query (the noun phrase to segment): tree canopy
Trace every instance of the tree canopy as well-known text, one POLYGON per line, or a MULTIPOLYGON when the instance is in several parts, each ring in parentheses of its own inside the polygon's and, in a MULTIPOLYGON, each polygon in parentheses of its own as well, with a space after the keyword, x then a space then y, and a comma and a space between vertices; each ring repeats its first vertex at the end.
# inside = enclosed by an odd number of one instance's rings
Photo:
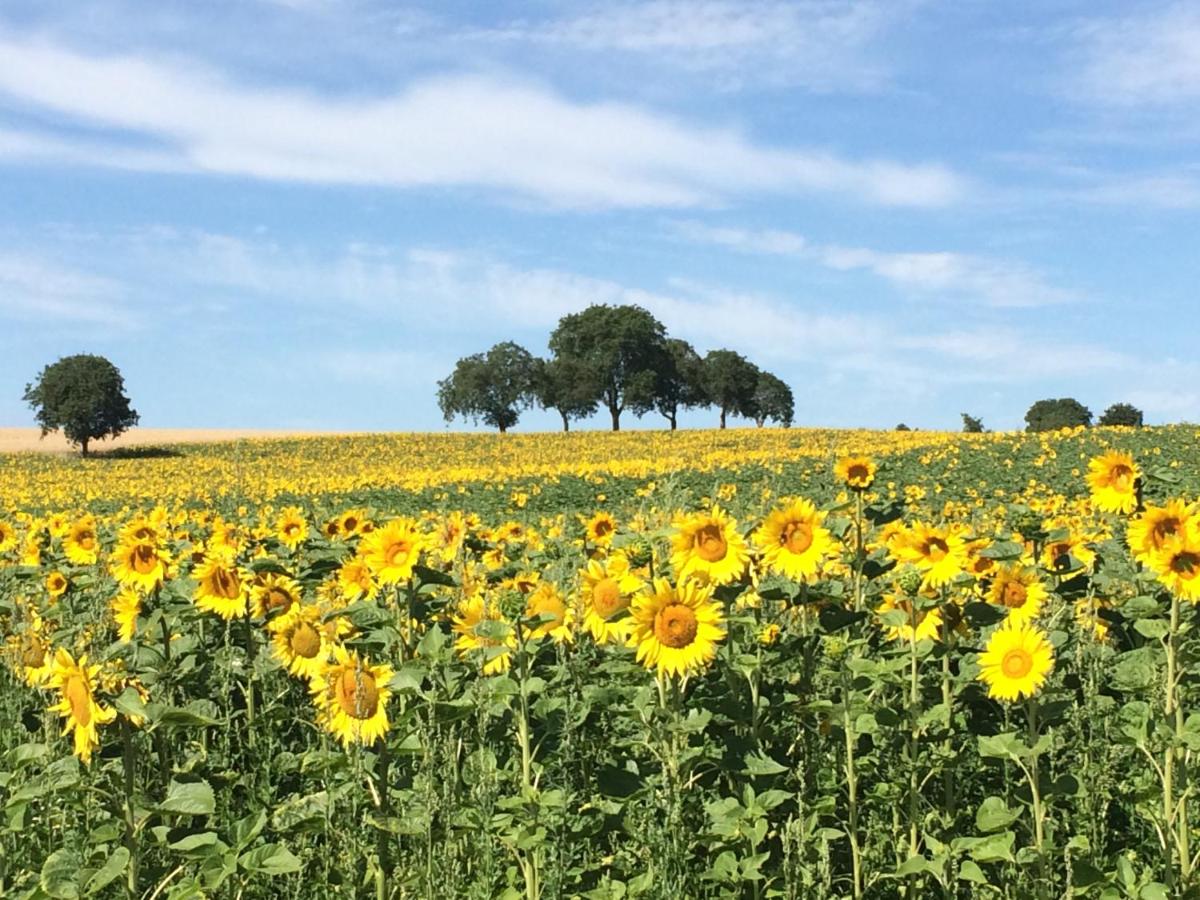
POLYGON ((570 422, 593 414, 598 407, 597 391, 590 379, 590 373, 581 361, 569 358, 555 359, 546 360, 540 359, 535 361, 534 393, 538 405, 547 410, 552 409, 558 412, 562 420, 564 431, 570 431, 570 422))
POLYGON ((677 430, 677 417, 680 409, 692 408, 704 405, 708 402, 704 386, 704 360, 689 343, 681 339, 668 338, 666 342, 667 364, 658 375, 654 391, 654 407, 668 420, 671 430, 677 430))
POLYGON ((704 389, 711 403, 719 409, 719 428, 726 429, 727 415, 732 414, 748 418, 754 418, 754 399, 759 377, 759 369, 739 353, 725 349, 711 350, 704 358, 704 389))
POLYGON ((1028 432, 1036 432, 1091 425, 1092 413, 1075 398, 1040 399, 1030 407, 1025 416, 1028 432))
POLYGON ((1143 427, 1143 412, 1129 403, 1115 403, 1108 407, 1102 414, 1097 423, 1102 426, 1124 426, 1143 427))
POLYGON ((761 428, 770 419, 785 428, 790 428, 794 414, 794 399, 790 387, 776 376, 763 370, 758 376, 757 382, 752 398, 753 417, 757 426, 761 428))
POLYGON ((981 433, 985 430, 981 419, 970 415, 964 412, 960 414, 962 419, 964 433, 981 433))
POLYGON ((535 398, 536 362, 529 352, 514 342, 497 343, 485 354, 475 354, 458 360, 454 370, 448 377, 438 382, 438 403, 447 422, 457 415, 495 427, 503 434, 517 422, 521 411, 529 407, 535 398))
POLYGON ((116 366, 102 356, 81 354, 62 358, 42 369, 35 382, 27 385, 23 398, 34 410, 43 436, 60 429, 70 443, 80 447, 82 456, 87 456, 90 441, 119 435, 138 423, 139 415, 131 408, 129 398, 125 395, 123 378, 116 366))

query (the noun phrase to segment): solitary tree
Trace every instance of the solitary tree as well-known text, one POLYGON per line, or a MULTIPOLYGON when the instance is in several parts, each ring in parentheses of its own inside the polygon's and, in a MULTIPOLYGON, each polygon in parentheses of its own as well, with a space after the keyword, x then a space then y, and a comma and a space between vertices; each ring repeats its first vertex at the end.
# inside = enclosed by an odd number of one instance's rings
POLYGON ((725 429, 729 413, 750 418, 754 416, 754 395, 758 384, 759 372, 758 368, 738 353, 730 350, 721 349, 711 351, 704 357, 704 386, 711 403, 720 410, 719 427, 725 429))
POLYGON ((653 408, 657 375, 667 364, 666 335, 664 326, 649 312, 636 305, 593 305, 580 312, 563 317, 549 338, 549 346, 556 359, 579 365, 593 388, 593 397, 610 412, 613 431, 619 431, 621 413, 628 410, 639 416, 653 408))
POLYGON ((1091 411, 1073 398, 1041 399, 1030 407, 1026 414, 1027 431, 1036 432, 1091 425, 1092 417, 1091 411))
POLYGON ((535 362, 530 353, 512 341, 495 344, 486 354, 475 354, 458 360, 454 371, 446 378, 438 382, 438 403, 447 422, 457 415, 495 427, 503 434, 517 422, 521 411, 529 407, 534 397, 535 362))
POLYGON ((961 413, 964 433, 983 433, 984 427, 981 419, 972 416, 966 413, 961 413))
POLYGON ((557 359, 545 360, 537 359, 535 363, 534 391, 537 402, 543 409, 555 409, 562 419, 564 433, 569 431, 571 420, 587 417, 595 412, 598 404, 595 387, 588 372, 581 362, 571 359, 557 359))
POLYGON ((774 421, 788 429, 793 422, 794 410, 794 399, 790 386, 774 375, 765 371, 759 373, 752 399, 753 418, 760 429, 768 419, 774 421))
POLYGON ((1122 426, 1143 427, 1143 411, 1127 403, 1115 403, 1105 410, 1098 421, 1100 426, 1122 426))
POLYGON ((667 355, 664 368, 658 374, 655 387, 654 407, 669 421, 671 431, 677 430, 677 416, 680 409, 701 406, 708 402, 704 387, 704 361, 689 343, 681 339, 668 338, 666 342, 667 355))
POLYGON ((107 359, 98 355, 81 354, 61 358, 55 363, 44 367, 34 384, 27 384, 23 399, 33 408, 43 436, 60 429, 69 442, 80 447, 82 457, 87 457, 90 441, 119 435, 138 422, 138 414, 130 406, 130 399, 125 396, 123 379, 118 369, 107 359))

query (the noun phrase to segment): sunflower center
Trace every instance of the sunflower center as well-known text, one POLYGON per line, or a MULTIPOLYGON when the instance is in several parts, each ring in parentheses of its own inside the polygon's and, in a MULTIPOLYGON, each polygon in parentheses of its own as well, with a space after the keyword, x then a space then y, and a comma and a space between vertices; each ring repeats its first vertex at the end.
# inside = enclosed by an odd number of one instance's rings
POLYGON ((1161 520, 1155 524, 1152 530, 1153 537, 1155 544, 1160 544, 1168 538, 1178 533, 1181 524, 1179 520, 1172 516, 1161 520))
POLYGON ((91 692, 85 679, 77 675, 68 676, 64 689, 64 694, 70 705, 73 719, 80 725, 85 727, 91 722, 91 692))
POLYGON ((235 599, 240 593, 240 582, 235 574, 225 569, 221 568, 215 571, 210 578, 211 592, 216 596, 226 599, 235 599))
POLYGON ((1033 657, 1028 651, 1022 648, 1014 648, 1007 651, 1001 661, 1000 668, 1004 675, 1011 679, 1020 679, 1025 677, 1033 670, 1033 657))
POLYGON ((694 544, 697 555, 706 562, 712 563, 717 562, 725 558, 727 551, 727 545, 720 526, 715 523, 710 523, 699 529, 696 535, 694 544))
POLYGON ((867 466, 860 463, 850 465, 847 471, 847 480, 853 483, 860 483, 869 480, 869 470, 867 466))
POLYGON ((937 563, 943 560, 947 555, 949 551, 949 547, 946 541, 939 537, 931 537, 926 542, 924 546, 924 553, 931 562, 937 563))
POLYGON ((50 576, 47 582, 48 589, 53 592, 60 592, 65 588, 66 582, 65 577, 59 574, 55 574, 50 576))
POLYGON ((613 531, 613 527, 612 523, 606 520, 598 520, 594 526, 594 534, 598 537, 604 537, 613 531))
POLYGON ((78 537, 77 542, 80 547, 86 550, 92 550, 95 546, 95 535, 91 532, 82 532, 78 537))
POLYGON ((1051 546, 1049 552, 1053 568, 1066 568, 1069 564, 1069 557, 1071 545, 1066 543, 1058 543, 1051 546))
POLYGON ((154 529, 149 526, 144 525, 139 527, 134 531, 133 536, 139 540, 150 540, 156 536, 154 529))
POLYGON ((44 644, 37 636, 33 636, 22 654, 22 663, 25 667, 35 669, 41 667, 45 661, 46 649, 44 644))
POLYGON ((1004 584, 1000 594, 1000 600, 1002 605, 1008 608, 1013 609, 1022 607, 1026 602, 1028 595, 1027 589, 1024 585, 1017 581, 1009 581, 1004 584))
POLYGON ((592 606, 596 613, 602 618, 607 620, 616 613, 628 607, 628 600, 622 596, 619 586, 614 578, 606 577, 596 583, 592 590, 592 606))
POLYGON ((407 544, 402 543, 398 543, 390 546, 387 551, 386 558, 389 565, 404 565, 407 561, 409 557, 409 548, 407 544))
POLYGON ((655 618, 655 636, 661 644, 676 649, 681 649, 693 643, 698 632, 698 622, 695 612, 688 606, 681 604, 671 604, 658 612, 655 618))
POLYGON ((307 659, 312 659, 316 657, 321 647, 320 633, 307 622, 302 622, 293 629, 289 641, 290 648, 297 655, 307 659))
POLYGON ((1123 464, 1118 464, 1112 468, 1110 475, 1110 483, 1118 490, 1122 492, 1130 490, 1133 474, 1132 469, 1123 464))
POLYGON ((540 627, 553 628, 561 625, 565 617, 565 606, 561 599, 551 594, 537 599, 531 604, 528 613, 528 618, 537 618, 543 616, 553 617, 542 623, 540 627))
POLYGON ((138 574, 146 575, 155 571, 158 565, 158 559, 153 547, 147 544, 140 544, 134 548, 132 555, 132 561, 133 567, 138 574))
POLYGON ((273 587, 268 592, 266 596, 266 605, 269 610, 274 610, 285 609, 291 606, 294 602, 294 598, 286 591, 278 587, 273 587))
POLYGON ((1182 551, 1174 556, 1171 561, 1171 568, 1174 573, 1184 580, 1190 580, 1200 575, 1200 553, 1189 551, 1182 551))
POLYGON ((781 542, 790 553, 797 554, 802 554, 812 546, 813 540, 813 531, 812 526, 805 522, 789 522, 785 528, 781 542))
POLYGON ((339 676, 335 686, 338 704, 347 715, 360 720, 368 719, 375 713, 378 702, 378 689, 373 676, 368 672, 358 669, 346 669, 339 676))

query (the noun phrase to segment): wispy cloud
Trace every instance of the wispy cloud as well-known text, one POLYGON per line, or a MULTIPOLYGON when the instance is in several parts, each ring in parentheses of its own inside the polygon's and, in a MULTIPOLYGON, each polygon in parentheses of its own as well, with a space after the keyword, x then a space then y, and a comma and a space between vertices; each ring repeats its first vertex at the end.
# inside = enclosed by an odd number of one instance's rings
POLYGON ((34 322, 52 322, 60 326, 75 326, 100 327, 107 330, 126 330, 137 327, 137 319, 120 303, 124 290, 122 285, 110 279, 54 264, 41 258, 16 255, 0 255, 0 319, 34 322))
POLYGON ((993 307, 1033 307, 1078 300, 1077 293, 1053 285, 1039 272, 1021 263, 953 252, 892 252, 811 242, 802 235, 780 230, 755 230, 709 226, 694 222, 679 222, 673 227, 687 239, 726 247, 743 253, 790 257, 813 262, 836 271, 867 271, 903 289, 976 301, 993 307))
MULTIPOLYGON (((96 165, 108 165, 110 150, 126 165, 137 164, 126 139, 137 137, 138 151, 188 171, 229 174, 276 181, 421 187, 481 187, 558 206, 593 207, 683 207, 723 203, 740 196, 767 193, 826 192, 884 205, 929 206, 948 204, 965 194, 965 181, 938 163, 910 165, 888 160, 848 160, 825 151, 759 146, 735 129, 692 125, 629 103, 577 103, 539 85, 481 76, 427 78, 390 97, 324 96, 307 90, 248 87, 197 65, 158 62, 136 56, 105 57, 86 55, 43 40, 0 39, 0 93, 26 108, 99 131, 76 148, 96 165)), ((9 129, 9 143, 22 140, 9 129)))

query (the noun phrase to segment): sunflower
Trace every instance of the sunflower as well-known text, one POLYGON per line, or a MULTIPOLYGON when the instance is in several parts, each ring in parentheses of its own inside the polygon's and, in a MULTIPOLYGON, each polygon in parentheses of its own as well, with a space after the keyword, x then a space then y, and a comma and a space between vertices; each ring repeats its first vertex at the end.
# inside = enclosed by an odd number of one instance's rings
POLYGON ((340 617, 330 620, 333 624, 333 634, 322 622, 322 612, 320 607, 314 605, 296 606, 272 623, 272 654, 292 675, 310 680, 318 675, 330 657, 339 625, 345 626, 340 617))
POLYGON ((1130 454, 1111 450, 1090 460, 1086 480, 1090 488, 1093 505, 1098 509, 1105 512, 1128 514, 1134 511, 1138 503, 1137 484, 1142 474, 1130 454))
POLYGON ((355 557, 346 561, 339 569, 337 575, 337 582, 343 598, 348 602, 374 599, 378 591, 379 587, 366 561, 360 557, 355 557))
POLYGON ((56 600, 64 594, 69 586, 69 581, 62 572, 56 570, 50 572, 46 577, 44 582, 47 592, 52 600, 56 600))
POLYGON ((977 678, 987 684, 989 696, 998 700, 1015 701, 1021 696, 1032 697, 1041 687, 1052 670, 1054 662, 1053 649, 1041 630, 1027 623, 1018 624, 1007 622, 993 633, 979 659, 980 672, 977 678))
POLYGON ((1109 628, 1109 622, 1098 613, 1102 609, 1108 609, 1111 605, 1107 600, 1095 597, 1084 597, 1075 601, 1074 610, 1077 624, 1082 629, 1091 631, 1096 641, 1103 642, 1107 639, 1109 628))
POLYGON ((8 522, 0 521, 0 553, 6 552, 16 546, 17 542, 17 532, 8 522))
POLYGON ((448 564, 454 561, 464 543, 468 528, 465 516, 459 511, 453 511, 441 517, 437 522, 433 535, 433 540, 438 556, 442 562, 448 564))
POLYGON ((961 533, 955 527, 937 528, 915 521, 910 527, 897 533, 889 543, 888 548, 892 555, 900 561, 914 564, 923 573, 924 585, 931 587, 940 587, 947 584, 964 571, 968 561, 967 545, 961 533))
POLYGON ((1185 529, 1178 535, 1167 542, 1164 547, 1153 555, 1150 566, 1157 575, 1160 582, 1178 596, 1194 603, 1200 602, 1200 528, 1193 526, 1185 529))
POLYGON ((318 720, 323 727, 342 741, 347 748, 355 742, 369 746, 385 735, 388 729, 386 706, 392 692, 388 685, 394 674, 392 668, 385 663, 373 665, 340 646, 336 646, 333 651, 335 661, 327 664, 311 679, 309 687, 318 710, 318 720))
POLYGON ((191 574, 198 583, 193 596, 195 604, 201 609, 218 615, 227 621, 246 614, 247 610, 246 584, 230 553, 226 551, 211 551, 191 574))
POLYGON ((683 676, 708 664, 715 656, 717 642, 725 637, 723 613, 720 604, 712 599, 712 588, 690 580, 674 587, 664 578, 655 579, 653 592, 637 595, 632 602, 633 629, 629 643, 637 648, 636 658, 648 669, 656 668, 660 676, 683 676))
POLYGON ((574 641, 573 629, 575 612, 564 600, 554 583, 546 581, 540 584, 527 598, 524 615, 531 625, 529 636, 535 639, 549 637, 556 643, 570 643, 574 641))
POLYGON ((808 499, 797 499, 770 513, 753 537, 753 541, 763 554, 763 558, 769 570, 796 580, 810 580, 819 575, 823 558, 834 544, 830 532, 822 526, 825 516, 808 499))
POLYGON ((42 547, 36 534, 31 532, 27 534, 21 546, 20 555, 20 564, 25 566, 34 567, 41 566, 42 547))
POLYGON ((92 565, 97 561, 99 548, 99 544, 94 517, 90 515, 86 515, 72 523, 63 541, 64 550, 69 561, 77 565, 92 565))
POLYGON ((290 576, 280 573, 266 573, 259 576, 250 587, 251 612, 254 617, 265 619, 284 614, 301 602, 302 587, 290 576))
POLYGON ((863 491, 867 489, 873 484, 877 470, 877 464, 868 457, 859 455, 844 457, 838 460, 834 468, 835 478, 844 483, 854 491, 863 491))
POLYGON ((365 526, 369 526, 369 519, 364 510, 360 508, 355 508, 344 511, 337 519, 338 529, 345 538, 362 533, 365 526))
POLYGON ((484 651, 482 670, 485 675, 499 674, 508 670, 511 663, 511 652, 516 643, 514 630, 504 618, 496 603, 480 594, 475 594, 460 601, 457 611, 452 618, 452 628, 458 635, 455 641, 455 647, 461 658, 466 658, 478 651, 484 651))
POLYGON ((391 585, 410 578, 424 543, 424 538, 417 529, 416 522, 407 518, 397 518, 391 520, 365 537, 360 548, 360 553, 372 573, 381 585, 391 585))
POLYGON ((129 544, 143 542, 158 544, 166 537, 164 526, 165 522, 165 511, 160 508, 151 516, 139 515, 130 520, 119 529, 118 542, 129 544))
POLYGON ((1192 519, 1195 508, 1179 499, 1171 499, 1164 507, 1146 506, 1141 515, 1131 521, 1128 526, 1127 539, 1130 548, 1136 559, 1145 564, 1149 564, 1154 554, 1161 550, 1169 540, 1181 533, 1192 519))
POLYGON ((615 518, 609 513, 605 511, 597 511, 585 524, 585 531, 587 542, 592 545, 606 548, 610 546, 616 533, 617 525, 615 518))
POLYGON ((941 609, 936 607, 914 610, 913 606, 914 598, 899 590, 883 595, 881 603, 876 612, 881 615, 894 611, 903 612, 906 617, 905 623, 898 625, 885 624, 884 628, 887 639, 909 641, 938 640, 943 619, 941 609), (915 628, 913 624, 914 614, 916 623, 915 628))
POLYGON ((645 587, 645 582, 631 572, 629 559, 621 553, 600 561, 591 559, 581 574, 582 583, 580 595, 581 605, 584 612, 583 624, 590 632, 596 643, 626 643, 632 626, 631 620, 626 613, 630 605, 632 596, 645 587))
POLYGON ((749 558, 746 542, 736 527, 737 522, 715 505, 710 512, 677 516, 671 525, 678 530, 672 541, 672 564, 680 581, 693 574, 702 575, 715 584, 726 584, 739 578, 745 571, 749 558))
POLYGON ((127 643, 132 641, 137 629, 137 619, 141 612, 141 596, 136 590, 126 589, 119 592, 110 602, 110 612, 117 626, 120 641, 127 643))
POLYGON ((69 533, 71 525, 71 520, 67 514, 59 512, 50 514, 46 520, 46 525, 47 533, 53 538, 64 538, 69 533))
POLYGON ((983 551, 990 548, 992 541, 984 539, 971 541, 967 545, 967 558, 966 571, 978 579, 986 579, 992 574, 996 566, 996 562, 993 558, 983 555, 983 551))
POLYGON ((308 525, 302 510, 298 507, 294 506, 283 509, 275 522, 274 533, 275 537, 290 549, 295 550, 308 536, 308 525))
POLYGON ((113 575, 122 586, 148 593, 160 585, 166 579, 167 561, 166 555, 153 543, 143 540, 135 540, 131 542, 119 544, 113 552, 110 564, 113 575))
POLYGON ((74 731, 74 752, 84 764, 89 764, 93 751, 100 745, 96 726, 112 722, 116 715, 115 710, 101 706, 95 699, 96 676, 102 667, 98 665, 88 666, 86 655, 81 656, 77 663, 67 649, 59 648, 55 654, 50 686, 60 692, 60 701, 49 709, 65 718, 63 734, 74 731))
POLYGON ((22 680, 30 687, 42 687, 50 681, 53 672, 54 654, 43 620, 34 612, 27 629, 16 642, 16 650, 22 680))
POLYGON ((1009 565, 998 569, 988 592, 988 599, 991 604, 1008 609, 1007 618, 1015 625, 1031 622, 1036 619, 1047 596, 1047 591, 1039 579, 1036 570, 1018 565, 1009 565))
POLYGON ((1090 568, 1095 560, 1096 554, 1087 544, 1087 537, 1068 528, 1068 534, 1056 540, 1047 542, 1043 548, 1042 557, 1045 567, 1060 575, 1072 571, 1072 557, 1085 568, 1090 568))

